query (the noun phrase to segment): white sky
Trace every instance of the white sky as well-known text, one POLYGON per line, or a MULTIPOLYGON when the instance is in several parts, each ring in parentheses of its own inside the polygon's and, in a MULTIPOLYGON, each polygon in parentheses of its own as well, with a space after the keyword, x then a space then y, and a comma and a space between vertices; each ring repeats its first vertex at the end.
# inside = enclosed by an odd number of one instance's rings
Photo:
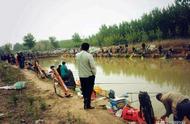
POLYGON ((59 40, 66 39, 70 39, 75 32, 79 33, 82 37, 86 37, 92 34, 97 33, 101 25, 105 24, 108 25, 117 24, 123 21, 129 21, 141 17, 144 13, 149 12, 156 7, 160 8, 168 6, 168 4, 174 3, 174 0, 0 0, 0 45, 7 43, 14 43, 18 42, 22 43, 22 37, 28 33, 32 33, 37 40, 44 39, 48 39, 49 36, 55 36, 59 40))

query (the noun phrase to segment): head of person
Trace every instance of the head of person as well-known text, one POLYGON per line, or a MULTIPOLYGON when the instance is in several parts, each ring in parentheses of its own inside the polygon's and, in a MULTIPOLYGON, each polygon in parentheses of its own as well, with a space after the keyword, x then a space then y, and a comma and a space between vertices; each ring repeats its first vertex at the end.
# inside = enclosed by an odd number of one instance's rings
POLYGON ((61 65, 58 65, 59 70, 61 67, 61 65))
POLYGON ((156 96, 156 99, 159 101, 161 101, 161 98, 163 94, 162 93, 158 93, 156 96))
POLYGON ((81 48, 81 50, 88 51, 89 50, 89 46, 91 46, 87 43, 82 43, 81 48))
POLYGON ((39 63, 38 59, 36 59, 34 60, 36 64, 40 64, 39 63))
POLYGON ((65 65, 67 63, 64 61, 63 60, 62 65, 65 65))
POLYGON ((50 69, 54 69, 55 66, 50 66, 50 69))

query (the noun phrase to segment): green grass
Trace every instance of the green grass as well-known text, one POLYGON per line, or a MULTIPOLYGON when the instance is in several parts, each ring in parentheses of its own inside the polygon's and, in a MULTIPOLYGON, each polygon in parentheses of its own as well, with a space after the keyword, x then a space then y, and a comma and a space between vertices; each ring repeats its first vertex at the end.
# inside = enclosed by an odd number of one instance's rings
POLYGON ((45 101, 46 100, 41 99, 39 100, 40 106, 40 110, 45 111, 47 109, 47 105, 45 101))
POLYGON ((0 62, 0 75, 2 82, 6 83, 8 85, 14 84, 16 81, 23 80, 25 79, 23 75, 21 73, 19 69, 12 68, 11 66, 6 63, 0 62))
MULTIPOLYGON (((27 88, 20 92, 16 90, 2 90, 1 93, 2 93, 0 96, 1 101, 0 105, 1 107, 1 112, 6 114, 6 115, 5 119, 0 119, 0 124, 3 123, 7 123, 7 122, 11 124, 20 124, 22 120, 26 122, 27 123, 35 123, 35 120, 37 120, 41 117, 43 116, 42 112, 47 109, 45 102, 40 102, 33 94, 34 90, 32 90, 33 87, 31 83, 27 84, 27 88)), ((0 62, 0 80, 1 78, 0 85, 2 86, 11 85, 20 80, 25 80, 24 76, 19 69, 15 68, 4 62, 0 62)))

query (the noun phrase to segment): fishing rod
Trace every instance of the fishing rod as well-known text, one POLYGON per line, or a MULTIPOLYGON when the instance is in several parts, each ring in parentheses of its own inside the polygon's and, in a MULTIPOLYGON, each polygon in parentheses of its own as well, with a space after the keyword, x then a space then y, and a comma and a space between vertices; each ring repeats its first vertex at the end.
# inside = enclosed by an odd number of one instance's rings
POLYGON ((144 83, 94 83, 97 84, 146 84, 144 83))
MULTIPOLYGON (((121 85, 130 84, 146 84, 144 83, 94 83, 97 84, 108 84, 106 85, 115 84, 123 84, 121 85)), ((78 75, 76 76, 74 73, 73 75, 75 78, 78 77, 78 75)))
MULTIPOLYGON (((130 84, 146 84, 144 83, 94 83, 97 84, 108 84, 106 85, 115 84, 123 84, 121 85, 130 84)), ((74 73, 73 76, 73 77, 77 78, 78 76, 77 74, 77 77, 74 73)))
MULTIPOLYGON (((132 104, 140 101, 138 100, 140 99, 132 101, 129 103, 132 104)), ((150 95, 150 99, 151 99, 157 96, 155 95, 151 96, 150 95)))
MULTIPOLYGON (((128 92, 125 94, 139 94, 139 92, 128 92)), ((146 92, 149 94, 156 94, 160 92, 158 92, 146 92)), ((164 93, 163 91, 162 93, 164 93)))
MULTIPOLYGON (((139 101, 140 100, 135 100, 133 101, 132 95, 135 94, 139 94, 139 92, 128 92, 125 94, 131 94, 131 102, 129 103, 134 103, 139 101)), ((156 94, 160 92, 158 92, 146 92, 149 94, 156 94)), ((150 96, 150 99, 154 97, 156 97, 156 95, 152 95, 154 96, 150 96)), ((161 93, 165 93, 167 92, 163 92, 161 93)))

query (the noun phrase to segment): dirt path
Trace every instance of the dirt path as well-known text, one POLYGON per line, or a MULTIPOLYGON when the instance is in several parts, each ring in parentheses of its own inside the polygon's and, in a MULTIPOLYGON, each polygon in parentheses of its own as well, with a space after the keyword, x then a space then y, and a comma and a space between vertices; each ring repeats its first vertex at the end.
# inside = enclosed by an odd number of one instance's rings
MULTIPOLYGON (((64 119, 69 116, 69 118, 75 117, 75 119, 82 120, 79 122, 83 123, 98 124, 121 124, 125 123, 122 119, 115 117, 110 113, 108 113, 108 111, 101 108, 97 108, 93 110, 84 110, 83 107, 83 103, 82 99, 75 95, 71 98, 61 98, 55 95, 53 85, 51 81, 46 79, 43 80, 38 78, 33 71, 24 70, 22 71, 26 78, 27 79, 32 83, 33 83, 34 87, 36 87, 38 92, 35 92, 34 95, 41 97, 44 99, 48 106, 48 108, 44 113, 45 117, 42 119, 46 120, 44 121, 49 124, 64 123, 64 119)), ((92 103, 95 105, 100 104, 97 102, 92 103)))

